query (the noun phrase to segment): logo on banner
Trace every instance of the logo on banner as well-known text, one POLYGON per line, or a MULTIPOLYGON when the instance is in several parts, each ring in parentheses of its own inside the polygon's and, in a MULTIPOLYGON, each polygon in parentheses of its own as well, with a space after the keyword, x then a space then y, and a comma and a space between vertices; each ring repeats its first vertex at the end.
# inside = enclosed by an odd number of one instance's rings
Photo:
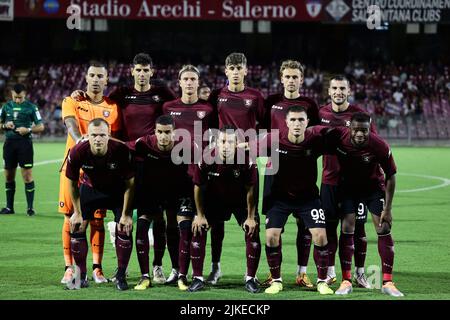
POLYGON ((320 13, 322 8, 322 5, 321 0, 310 0, 306 2, 306 8, 308 13, 312 18, 316 18, 320 13))
POLYGON ((198 118, 203 119, 206 115, 206 111, 197 111, 197 114, 198 118))
POLYGON ((46 0, 43 5, 44 11, 49 14, 53 14, 58 12, 60 6, 58 1, 56 0, 46 0))
POLYGON ((339 21, 340 20, 350 11, 350 7, 342 0, 333 0, 327 5, 326 10, 335 21, 339 21))

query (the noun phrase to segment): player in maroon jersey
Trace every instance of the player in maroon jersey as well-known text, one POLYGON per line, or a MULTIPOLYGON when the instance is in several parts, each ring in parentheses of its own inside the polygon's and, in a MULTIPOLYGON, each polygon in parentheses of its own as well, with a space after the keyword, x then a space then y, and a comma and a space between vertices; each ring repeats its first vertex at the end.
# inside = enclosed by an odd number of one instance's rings
POLYGON ((200 72, 194 65, 184 65, 178 75, 179 83, 182 94, 181 98, 168 102, 163 105, 163 113, 173 117, 177 131, 179 133, 181 128, 188 131, 191 140, 197 139, 198 145, 202 145, 203 135, 213 123, 213 107, 206 101, 199 98, 198 92, 200 72))
POLYGON ((134 174, 131 162, 131 157, 128 149, 124 144, 109 139, 109 125, 104 119, 96 118, 88 124, 88 141, 80 142, 70 152, 67 163, 66 176, 72 181, 70 191, 74 209, 74 213, 70 219, 71 237, 71 249, 76 265, 80 268, 81 276, 81 287, 88 287, 88 281, 86 271, 87 242, 86 237, 86 226, 98 208, 110 209, 114 212, 116 224, 116 252, 118 260, 118 270, 116 276, 116 285, 119 290, 128 290, 125 274, 132 250, 132 230, 133 226, 132 215, 132 207, 134 191, 134 174), (78 187, 81 168, 83 172, 80 187, 78 187))
MULTIPOLYGON (((372 215, 372 219, 378 236, 378 250, 382 261, 383 284, 381 291, 391 296, 400 297, 404 295, 394 286, 392 275, 394 259, 394 242, 391 235, 392 221, 392 206, 396 180, 395 175, 397 170, 392 153, 388 144, 377 135, 370 130, 371 118, 367 113, 357 112, 352 115, 350 122, 350 128, 338 127, 333 130, 337 133, 339 141, 335 150, 340 166, 340 176, 339 185, 341 196, 341 208, 347 230, 351 233, 355 227, 356 215, 361 202, 367 206, 372 215)), ((351 263, 352 253, 351 238, 344 239, 344 243, 340 248, 340 255, 344 255, 344 261, 351 263)), ((344 275, 343 280, 336 294, 346 295, 352 292, 352 284, 344 275)))
POLYGON ((247 266, 245 281, 245 289, 251 293, 259 292, 256 276, 261 252, 261 244, 259 234, 259 217, 256 212, 255 187, 257 180, 257 171, 255 165, 246 160, 242 164, 238 161, 237 148, 237 139, 235 128, 231 126, 224 126, 219 132, 216 147, 212 155, 217 161, 205 161, 197 165, 193 165, 194 194, 197 210, 197 214, 192 223, 194 232, 191 244, 191 253, 194 279, 188 291, 198 291, 204 287, 203 274, 203 263, 205 254, 206 238, 206 231, 201 227, 220 222, 229 221, 233 213, 238 223, 245 231, 247 266))
POLYGON ((281 234, 288 218, 291 213, 297 218, 303 219, 304 224, 310 231, 314 245, 314 259, 318 270, 317 289, 320 294, 334 294, 326 282, 328 263, 328 252, 324 213, 321 207, 318 188, 316 184, 317 178, 317 160, 326 150, 322 131, 327 127, 313 127, 307 129, 308 121, 306 110, 303 106, 290 106, 285 117, 288 130, 279 136, 273 133, 268 134, 266 138, 259 140, 259 149, 264 148, 270 149, 273 163, 278 163, 278 170, 274 176, 271 188, 270 200, 265 206, 269 208, 266 212, 266 254, 272 280, 269 288, 264 291, 270 294, 276 294, 283 290, 281 272, 282 251, 280 245, 281 234), (273 139, 279 138, 279 147, 272 147, 273 139))
MULTIPOLYGON (((238 129, 238 140, 242 142, 245 137, 242 133, 250 129, 256 130, 258 128, 264 126, 264 100, 262 94, 256 89, 250 88, 245 85, 245 77, 247 74, 247 60, 244 54, 235 52, 228 55, 225 61, 225 73, 228 79, 228 86, 214 90, 209 97, 209 101, 213 106, 218 122, 214 127, 219 129, 226 125, 230 125, 238 129)), ((219 223, 215 225, 211 225, 211 244, 212 270, 207 279, 207 283, 215 284, 221 276, 220 261, 221 251, 224 234, 224 223, 219 223)), ((256 137, 256 131, 254 132, 256 137)))
MULTIPOLYGON (((323 169, 321 189, 321 198, 327 221, 327 235, 329 243, 330 256, 328 275, 328 280, 329 284, 336 282, 335 263, 335 256, 338 244, 337 233, 337 227, 341 218, 345 218, 342 222, 339 246, 344 246, 345 241, 349 242, 349 246, 354 247, 355 266, 354 281, 359 287, 370 288, 364 273, 364 264, 366 255, 367 243, 366 235, 364 226, 367 219, 367 209, 363 203, 359 204, 358 209, 357 222, 354 231, 354 235, 348 228, 348 222, 345 220, 346 216, 342 217, 339 212, 339 190, 338 186, 339 178, 339 164, 335 155, 324 155, 323 160, 323 169)), ((350 92, 350 85, 348 80, 342 76, 336 76, 331 78, 328 92, 331 99, 331 103, 322 107, 319 111, 321 125, 333 127, 348 127, 350 124, 350 118, 354 113, 364 111, 356 105, 349 104, 348 99, 350 92)), ((351 261, 344 261, 342 255, 340 255, 343 271, 346 280, 351 280, 351 261)), ((372 122, 371 129, 375 133, 375 127, 372 122)))
MULTIPOLYGON (((162 107, 165 102, 175 99, 175 94, 165 86, 156 85, 151 82, 151 78, 155 72, 152 59, 147 53, 138 53, 134 58, 131 73, 134 79, 134 87, 120 87, 110 93, 109 97, 118 104, 122 123, 123 130, 120 137, 123 141, 134 141, 140 137, 154 133, 155 125, 155 121, 162 113, 162 107)), ((167 245, 172 264, 172 271, 167 280, 173 282, 176 278, 178 245, 179 239, 177 226, 169 226, 167 231, 163 214, 159 216, 155 216, 153 222, 154 249, 153 272, 153 282, 162 284, 166 282, 162 267, 162 260, 164 255, 166 244, 166 233, 167 235, 167 245)), ((143 165, 141 159, 137 158, 135 162, 136 180, 136 189, 140 189, 143 165)), ((75 100, 83 99, 84 95, 83 91, 77 90, 71 95, 75 100)))
MULTIPOLYGON (((277 129, 281 132, 287 131, 286 120, 286 112, 289 107, 293 105, 303 106, 306 109, 309 121, 309 126, 313 126, 319 124, 318 109, 317 103, 313 99, 300 95, 300 89, 304 80, 304 67, 299 61, 291 60, 284 60, 280 68, 280 78, 285 92, 271 95, 266 100, 266 127, 272 129, 277 129)), ((311 235, 308 230, 303 224, 302 219, 297 219, 298 232, 296 241, 297 251, 297 273, 296 282, 299 286, 312 288, 313 285, 306 274, 310 251, 311 241, 311 235)), ((265 194, 270 187, 273 175, 266 175, 264 184, 265 194)))
MULTIPOLYGON (((136 235, 136 242, 137 254, 141 272, 141 279, 135 287, 136 290, 146 290, 151 284, 149 274, 149 246, 148 231, 153 217, 162 215, 164 209, 166 212, 168 221, 170 226, 173 219, 177 225, 177 214, 184 214, 187 210, 193 214, 192 203, 192 181, 188 173, 188 164, 175 164, 172 157, 172 151, 175 145, 174 138, 174 119, 168 115, 162 115, 156 121, 155 134, 142 137, 133 142, 128 143, 129 147, 133 150, 135 155, 143 158, 143 183, 140 189, 136 191, 136 204, 138 216, 136 235)), ((187 262, 181 261, 180 269, 175 271, 178 279, 178 270, 183 272, 182 268, 187 262)), ((176 258, 180 259, 185 257, 180 257, 177 252, 176 258)))

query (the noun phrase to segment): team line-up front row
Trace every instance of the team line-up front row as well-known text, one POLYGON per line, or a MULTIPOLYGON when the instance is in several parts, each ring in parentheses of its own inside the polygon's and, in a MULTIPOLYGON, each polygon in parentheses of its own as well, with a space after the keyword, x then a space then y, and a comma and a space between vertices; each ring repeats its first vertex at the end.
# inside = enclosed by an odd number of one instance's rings
MULTIPOLYGON (((88 123, 88 141, 81 141, 71 150, 67 160, 66 176, 72 181, 70 191, 75 211, 70 219, 72 255, 81 272, 82 287, 86 285, 87 278, 86 267, 87 246, 86 227, 97 209, 112 209, 117 223, 116 236, 116 250, 118 261, 116 279, 117 289, 124 290, 128 288, 125 274, 132 250, 132 207, 138 208, 138 216, 149 215, 167 207, 167 214, 176 214, 180 232, 178 285, 181 290, 198 291, 204 287, 203 266, 208 225, 217 221, 227 221, 233 213, 245 232, 247 267, 245 286, 248 291, 255 293, 259 291, 256 275, 261 251, 259 236, 259 216, 256 210, 256 196, 257 170, 250 160, 244 164, 236 164, 238 137, 232 126, 225 126, 219 130, 211 156, 220 161, 203 161, 199 163, 175 165, 172 160, 172 151, 178 142, 174 140, 175 122, 169 114, 157 117, 154 135, 148 135, 126 144, 109 137, 109 124, 103 118, 96 118, 88 123), (134 178, 134 167, 131 155, 142 160, 141 177, 134 178), (188 287, 187 278, 189 259, 192 263, 193 281, 188 287), (80 185, 80 169, 83 173, 80 185)), ((390 234, 392 201, 394 192, 396 167, 389 146, 375 134, 370 133, 370 116, 364 113, 356 113, 352 116, 349 128, 317 126, 307 128, 308 120, 305 108, 301 106, 290 106, 286 114, 287 131, 281 131, 279 138, 270 133, 248 142, 248 148, 271 149, 273 139, 279 139, 279 147, 268 154, 278 153, 279 167, 271 182, 270 195, 263 200, 266 217, 266 254, 271 276, 270 286, 264 292, 274 294, 282 290, 281 265, 281 233, 290 213, 301 220, 310 231, 314 245, 314 259, 317 269, 317 291, 322 294, 334 294, 327 282, 328 253, 325 215, 321 205, 317 185, 317 158, 328 153, 337 156, 341 169, 340 199, 343 214, 354 216, 361 202, 368 205, 379 239, 379 251, 381 256, 384 285, 382 291, 392 295, 401 294, 392 284, 392 270, 394 255, 392 238, 390 234)), ((139 229, 139 218, 136 244, 143 277, 137 287, 149 285, 144 259, 148 260, 148 235, 139 229)), ((347 235, 341 254, 352 260, 352 234, 347 235)), ((347 294, 351 287, 345 285, 347 269, 343 266, 344 280, 337 292, 347 294)))

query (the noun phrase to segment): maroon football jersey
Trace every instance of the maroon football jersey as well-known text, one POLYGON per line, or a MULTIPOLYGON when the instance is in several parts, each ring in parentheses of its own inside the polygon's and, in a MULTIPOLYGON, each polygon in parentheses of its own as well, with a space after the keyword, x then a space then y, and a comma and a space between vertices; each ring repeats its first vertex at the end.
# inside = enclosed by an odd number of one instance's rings
POLYGON ((125 141, 133 141, 142 136, 154 133, 156 120, 162 113, 162 107, 165 102, 175 99, 175 94, 166 87, 152 85, 150 89, 145 92, 141 92, 129 87, 121 87, 113 91, 109 96, 112 99, 118 104, 122 122, 123 124, 123 134, 122 139, 125 141))
POLYGON ((347 192, 354 194, 369 194, 374 191, 379 190, 385 191, 385 176, 390 177, 396 173, 396 166, 389 145, 375 133, 370 133, 368 144, 362 148, 353 146, 351 139, 351 132, 349 128, 340 127, 333 130, 337 135, 339 139, 335 152, 340 164, 340 179, 339 184, 347 192))
POLYGON ((90 146, 89 141, 85 141, 81 142, 71 149, 67 162, 66 177, 71 180, 78 181, 80 177, 80 168, 83 172, 81 178, 81 183, 105 193, 117 193, 124 189, 124 181, 133 177, 134 173, 132 168, 131 157, 129 150, 125 144, 113 140, 109 140, 107 153, 103 156, 93 156, 90 146))
POLYGON ((319 125, 318 107, 317 103, 313 100, 309 98, 302 96, 295 99, 289 99, 284 96, 284 94, 275 94, 268 97, 266 101, 266 122, 265 127, 272 129, 277 129, 281 131, 287 131, 288 129, 286 123, 286 114, 289 107, 295 105, 302 106, 306 109, 307 115, 309 119, 309 126, 319 125))
MULTIPOLYGON (((280 135, 279 147, 274 150, 270 150, 273 163, 275 155, 279 157, 279 167, 278 171, 274 176, 271 190, 271 194, 278 199, 297 200, 311 200, 319 197, 319 191, 316 184, 317 180, 317 159, 325 152, 324 133, 328 128, 321 126, 309 127, 305 132, 305 140, 298 144, 294 144, 289 141, 287 133, 280 135)), ((259 140, 259 147, 263 152, 265 148, 271 149, 272 139, 277 138, 269 134, 259 140)))
POLYGON ((213 108, 208 102, 203 100, 199 100, 193 104, 186 104, 181 101, 181 98, 168 102, 163 105, 163 114, 170 115, 174 118, 175 125, 175 129, 184 129, 188 130, 191 136, 191 139, 194 139, 194 124, 196 121, 201 122, 202 126, 202 130, 200 138, 202 142, 203 137, 203 133, 208 130, 211 124, 212 124, 213 108))
POLYGON ((218 117, 218 123, 219 129, 226 125, 231 125, 244 131, 257 128, 257 121, 261 128, 264 124, 264 100, 262 94, 256 89, 246 87, 243 91, 237 92, 231 92, 227 86, 212 92, 209 98, 209 101, 213 107, 215 112, 218 117))
MULTIPOLYGON (((339 112, 335 112, 332 108, 331 103, 320 108, 319 113, 320 121, 320 125, 332 127, 350 127, 350 120, 353 114, 357 112, 366 112, 365 110, 355 105, 350 104, 346 111, 339 112)), ((338 185, 339 179, 339 163, 335 155, 324 155, 323 162, 322 183, 332 185, 338 185)), ((376 128, 373 120, 370 128, 371 132, 376 133, 376 128)))
POLYGON ((170 199, 191 194, 193 189, 192 181, 188 173, 188 164, 175 164, 172 160, 172 151, 162 151, 158 148, 156 135, 147 135, 132 142, 127 143, 128 147, 135 152, 137 156, 144 160, 144 187, 150 197, 157 197, 163 199, 170 199))
POLYGON ((255 164, 222 164, 214 163, 209 165, 203 163, 199 165, 192 165, 193 179, 194 184, 200 186, 204 187, 205 193, 205 203, 207 207, 232 208, 247 208, 247 186, 255 185, 257 182, 257 172, 255 164))

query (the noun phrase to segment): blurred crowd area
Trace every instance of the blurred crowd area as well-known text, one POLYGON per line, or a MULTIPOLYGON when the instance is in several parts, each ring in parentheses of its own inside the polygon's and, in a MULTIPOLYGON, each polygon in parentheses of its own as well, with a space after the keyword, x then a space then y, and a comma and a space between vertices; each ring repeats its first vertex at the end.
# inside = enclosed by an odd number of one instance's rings
MULTIPOLYGON (((352 90, 351 103, 357 104, 366 109, 374 118, 382 136, 394 138, 446 139, 450 138, 450 125, 448 121, 450 113, 450 81, 449 66, 437 63, 400 65, 396 64, 370 64, 359 61, 352 61, 341 71, 350 81, 352 90)), ((84 90, 86 86, 84 76, 88 66, 87 64, 47 64, 21 71, 23 82, 28 87, 28 98, 39 106, 46 128, 44 135, 51 136, 65 136, 65 128, 61 118, 61 105, 63 98, 76 89, 84 90)), ((279 65, 274 63, 270 65, 248 65, 247 86, 259 89, 265 97, 274 93, 283 92, 279 74, 279 65)), ((320 106, 329 102, 327 91, 329 80, 334 74, 308 66, 306 66, 301 94, 316 100, 320 106)), ((118 86, 133 86, 133 81, 130 72, 131 65, 111 61, 108 66, 108 85, 106 95, 118 86)), ((223 65, 198 65, 201 75, 201 83, 213 89, 225 86, 227 82, 223 65)), ((177 77, 181 64, 168 66, 156 66, 153 81, 164 83, 176 93, 180 94, 177 77)), ((0 64, 0 103, 9 100, 10 94, 7 88, 14 84, 14 74, 20 69, 0 64)))

